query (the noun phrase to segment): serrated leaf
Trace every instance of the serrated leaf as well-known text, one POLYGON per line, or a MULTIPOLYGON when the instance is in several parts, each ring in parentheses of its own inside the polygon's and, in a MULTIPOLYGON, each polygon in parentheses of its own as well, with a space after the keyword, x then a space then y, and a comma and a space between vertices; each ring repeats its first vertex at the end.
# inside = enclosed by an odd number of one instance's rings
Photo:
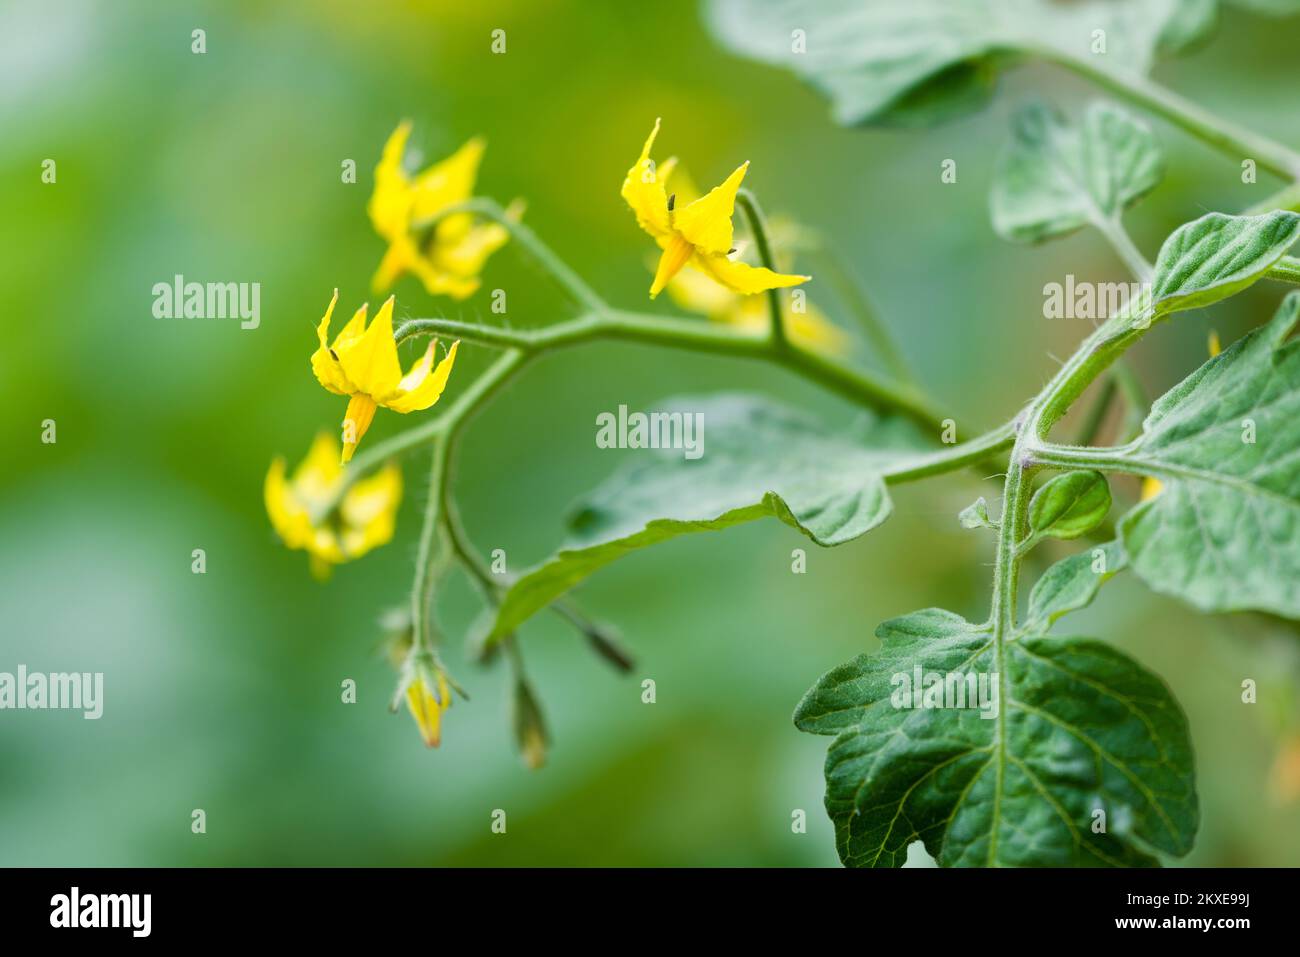
POLYGON ((1232 216, 1211 212, 1176 229, 1163 244, 1154 267, 1152 300, 1157 315, 1203 307, 1231 296, 1262 278, 1300 237, 1300 214, 1280 210, 1257 216, 1232 216))
POLYGON ((737 53, 791 69, 829 96, 837 122, 912 125, 933 123, 982 106, 991 95, 1000 71, 1046 48, 1056 54, 1082 60, 1102 70, 1146 73, 1158 55, 1174 53, 1210 32, 1214 22, 1215 0, 1075 0, 1065 3, 1048 0, 710 0, 707 21, 718 41, 737 53), (1096 31, 1104 31, 1105 54, 1093 53, 1096 31))
POLYGON ((739 394, 671 400, 668 407, 704 415, 704 454, 694 461, 673 450, 646 450, 589 494, 572 521, 575 537, 563 550, 521 576, 505 595, 486 641, 494 642, 599 569, 628 553, 689 533, 721 529, 768 516, 778 517, 818 544, 830 547, 852 540, 885 521, 892 507, 880 474, 887 464, 915 454, 915 448, 871 448, 827 434, 815 420, 768 400, 739 394))
POLYGON ((1059 112, 1047 104, 1036 101, 1021 108, 1013 118, 1013 137, 1000 158, 991 194, 991 211, 994 228, 1005 240, 1033 242, 1067 233, 1088 224, 1106 226, 1117 219, 1122 211, 1156 185, 1163 174, 1160 151, 1149 128, 1122 108, 1106 102, 1091 103, 1078 126, 1069 124, 1059 112))
POLYGON ((1111 506, 1111 494, 1105 477, 1099 472, 1091 470, 1076 470, 1055 476, 1038 489, 1030 503, 1028 517, 1030 532, 1035 538, 1046 537, 1073 539, 1089 532, 1103 521, 1111 506))
POLYGON ((840 859, 849 866, 900 866, 915 839, 943 866, 1138 866, 1154 864, 1153 849, 1180 856, 1190 849, 1198 821, 1191 748, 1185 716, 1163 683, 1121 652, 1093 639, 1028 637, 996 644, 987 626, 975 626, 948 611, 929 609, 882 624, 880 652, 860 656, 824 676, 801 702, 794 719, 803 731, 836 735, 826 760, 826 808, 835 825, 840 859), (912 694, 917 675, 954 676, 991 689, 997 674, 997 717, 982 717, 989 709, 959 707, 956 698, 929 702, 912 694))
POLYGON ((1050 566, 1040 577, 1031 591, 1024 630, 1030 633, 1043 633, 1064 614, 1088 606, 1102 585, 1127 565, 1127 557, 1119 541, 1111 541, 1063 559, 1050 566))
POLYGON ((1132 566, 1150 586, 1207 611, 1260 610, 1300 619, 1300 343, 1286 341, 1297 321, 1300 293, 1291 293, 1271 321, 1214 357, 1155 403, 1144 424, 1143 434, 1122 456, 1127 468, 1158 476, 1164 489, 1154 498, 1139 504, 1120 521, 1119 532, 1132 566))

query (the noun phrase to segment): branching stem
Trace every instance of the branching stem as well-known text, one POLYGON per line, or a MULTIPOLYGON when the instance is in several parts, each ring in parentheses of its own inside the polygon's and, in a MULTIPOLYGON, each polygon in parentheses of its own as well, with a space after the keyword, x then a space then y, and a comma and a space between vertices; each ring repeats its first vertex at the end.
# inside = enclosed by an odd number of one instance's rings
POLYGON ((1300 154, 1268 138, 1211 113, 1200 106, 1134 72, 1100 68, 1083 59, 1050 47, 1044 47, 1035 51, 1040 58, 1069 70, 1116 95, 1161 117, 1221 152, 1235 162, 1252 159, 1260 166, 1288 181, 1300 180, 1300 154))

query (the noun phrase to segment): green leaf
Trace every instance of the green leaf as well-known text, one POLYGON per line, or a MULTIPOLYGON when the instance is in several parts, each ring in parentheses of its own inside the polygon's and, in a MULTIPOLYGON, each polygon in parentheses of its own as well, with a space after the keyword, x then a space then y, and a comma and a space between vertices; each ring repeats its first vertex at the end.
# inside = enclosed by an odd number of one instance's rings
MULTIPOLYGON (((571 521, 576 537, 555 555, 522 575, 505 594, 486 642, 493 643, 603 566, 631 552, 689 533, 721 529, 773 515, 820 545, 833 546, 852 540, 885 521, 892 507, 880 474, 887 464, 915 454, 913 447, 871 448, 827 434, 816 421, 770 401, 741 394, 671 400, 668 408, 703 414, 704 455, 694 460, 685 458, 680 450, 644 450, 588 496, 571 521)), ((876 434, 891 432, 887 421, 876 434)))
POLYGON ((994 228, 1005 240, 1033 242, 1067 233, 1090 223, 1107 229, 1125 209, 1157 184, 1162 174, 1162 159, 1151 129, 1118 106, 1100 101, 1089 105, 1078 127, 1068 124, 1060 113, 1046 103, 1034 102, 1020 109, 1013 118, 1013 137, 1000 158, 991 194, 991 211, 994 228))
POLYGON ((1164 487, 1156 497, 1138 505, 1120 521, 1119 532, 1133 568, 1152 587, 1207 611, 1260 610, 1300 619, 1300 343, 1286 341, 1297 321, 1300 293, 1291 293, 1270 323, 1231 345, 1158 400, 1145 421, 1143 434, 1123 455, 1124 468, 1160 477, 1164 487))
POLYGON ((1050 537, 1068 539, 1076 538, 1089 532, 1103 521, 1111 506, 1111 494, 1105 477, 1099 472, 1088 470, 1077 470, 1055 476, 1038 489, 1030 503, 1028 516, 1030 530, 1033 538, 1050 537))
POLYGON ((1206 306, 1231 296, 1262 278, 1300 237, 1300 214, 1281 210, 1258 216, 1231 216, 1219 213, 1210 213, 1176 229, 1163 244, 1154 267, 1153 304, 1157 315, 1206 306))
POLYGON ((710 0, 706 21, 721 43, 738 54, 791 69, 829 96, 837 122, 900 125, 930 124, 980 107, 991 97, 999 72, 1043 51, 1052 56, 1080 59, 1104 71, 1147 73, 1157 56, 1174 53, 1210 32, 1214 22, 1215 0, 1145 0, 1141 4, 1106 0, 842 0, 710 0), (1104 31, 1105 53, 1093 53, 1096 31, 1104 31))
POLYGON ((1190 849, 1198 822, 1191 747, 1185 717, 1164 683, 1127 656, 1094 639, 1029 637, 996 643, 987 626, 975 626, 949 611, 930 609, 884 623, 877 631, 882 647, 829 672, 808 693, 794 715, 798 728, 835 736, 826 760, 826 808, 835 825, 840 858, 849 866, 900 866, 915 839, 943 866, 1154 865, 1153 850, 1181 856, 1190 849), (969 707, 971 701, 915 699, 912 687, 919 673, 924 688, 928 675, 953 676, 952 686, 968 681, 989 691, 976 702, 997 702, 997 717, 981 717, 993 708, 969 707))
POLYGON ((962 527, 969 529, 982 528, 997 528, 998 524, 990 519, 987 509, 987 503, 982 495, 975 502, 965 508, 959 513, 958 518, 962 527))
POLYGON ((1112 541, 1058 561, 1048 568, 1037 581, 1030 593, 1027 617, 1024 630, 1030 633, 1043 633, 1063 615, 1089 605, 1102 585, 1127 565, 1127 557, 1120 542, 1112 541))

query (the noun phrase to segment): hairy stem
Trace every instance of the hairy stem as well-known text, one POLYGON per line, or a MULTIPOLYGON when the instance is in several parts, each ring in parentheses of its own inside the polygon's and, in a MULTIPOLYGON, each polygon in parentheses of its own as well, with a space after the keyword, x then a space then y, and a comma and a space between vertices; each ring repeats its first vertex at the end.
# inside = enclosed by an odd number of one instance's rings
POLYGON ((1218 150, 1237 163, 1248 158, 1286 180, 1300 180, 1300 154, 1270 139, 1213 114, 1194 103, 1136 73, 1102 69, 1085 60, 1046 46, 1035 51, 1042 59, 1072 71, 1114 94, 1161 117, 1218 150))
POLYGON ((1152 280, 1153 268, 1134 243, 1118 217, 1098 223, 1100 230, 1133 275, 1139 282, 1148 283, 1152 280))
POLYGON ((332 496, 318 506, 318 516, 324 516, 336 509, 346 491, 359 479, 387 459, 429 442, 453 437, 475 410, 506 384, 530 358, 529 354, 512 348, 505 353, 472 383, 470 387, 440 414, 430 418, 422 424, 373 445, 352 460, 332 496))
MULTIPOLYGON (((1102 395, 1094 406, 1080 431, 1081 445, 1094 441, 1111 403, 1118 392, 1126 404, 1126 432, 1132 428, 1135 421, 1140 424, 1146 408, 1144 394, 1135 372, 1123 358, 1117 358, 1110 372, 1102 395)), ((1153 268, 1133 242, 1118 216, 1098 223, 1098 227, 1117 255, 1126 265, 1135 279, 1148 286, 1152 280, 1153 268)))
POLYGON ((445 440, 440 436, 432 444, 429 490, 416 558, 415 573, 411 594, 411 617, 415 646, 431 652, 435 649, 429 619, 436 565, 433 554, 440 524, 441 493, 446 477, 447 458, 445 440))
MULTIPOLYGON (((765 219, 757 200, 749 190, 741 188, 737 194, 736 201, 744 213, 757 247, 761 264, 773 272, 777 272, 775 260, 770 243, 765 219)), ((777 288, 767 290, 770 318, 770 335, 774 350, 784 353, 789 347, 790 343, 781 306, 780 293, 777 288)))
POLYGON ((602 313, 588 314, 538 329, 520 330, 481 326, 450 319, 413 319, 401 325, 394 333, 399 342, 420 335, 454 336, 488 345, 513 348, 530 356, 600 340, 628 341, 774 362, 843 397, 881 412, 900 414, 921 426, 927 433, 938 434, 944 417, 914 386, 901 385, 792 342, 778 347, 770 338, 696 320, 676 319, 634 312, 610 310, 602 313))
POLYGON ((1011 447, 1015 441, 1016 427, 1015 422, 1009 422, 971 440, 934 453, 907 460, 887 468, 883 474, 886 481, 891 484, 900 484, 954 471, 960 468, 985 462, 994 454, 1011 447))

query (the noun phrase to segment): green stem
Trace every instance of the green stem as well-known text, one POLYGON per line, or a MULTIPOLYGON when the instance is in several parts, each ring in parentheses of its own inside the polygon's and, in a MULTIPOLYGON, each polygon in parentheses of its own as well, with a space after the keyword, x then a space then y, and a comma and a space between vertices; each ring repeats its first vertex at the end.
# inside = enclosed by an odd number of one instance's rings
POLYGON ((487 345, 510 347, 531 356, 599 340, 628 341, 710 353, 772 361, 848 399, 882 412, 901 414, 934 435, 941 430, 944 417, 917 388, 898 384, 872 373, 845 365, 833 358, 790 342, 780 347, 769 338, 697 320, 676 319, 648 314, 612 310, 598 314, 589 314, 538 329, 518 330, 481 326, 450 319, 414 319, 403 324, 394 334, 399 342, 421 335, 455 336, 487 345))
POLYGON ((485 601, 493 605, 499 602, 501 585, 494 577, 490 569, 479 554, 473 547, 463 526, 458 509, 451 494, 452 486, 451 475, 449 474, 441 492, 444 511, 444 521, 454 555, 478 587, 485 601))
POLYGON ((411 598, 411 616, 415 646, 431 652, 434 648, 429 621, 433 585, 436 578, 433 552, 440 522, 441 493, 446 477, 447 458, 445 441, 441 436, 433 442, 428 497, 426 504, 423 525, 419 540, 411 598))
POLYGON ((1265 273, 1265 278, 1293 284, 1300 284, 1300 259, 1290 256, 1284 256, 1265 273))
POLYGON ((440 414, 431 417, 421 424, 373 445, 352 459, 330 497, 318 506, 315 515, 317 522, 333 512, 352 485, 386 460, 428 442, 441 444, 443 440, 453 438, 473 412, 507 383, 530 359, 529 354, 513 349, 504 353, 440 414))
MULTIPOLYGON (((442 520, 453 555, 477 585, 484 600, 491 606, 497 606, 508 584, 494 574, 474 546, 464 526, 452 492, 454 472, 454 459, 459 436, 450 436, 442 441, 446 446, 446 462, 442 474, 442 485, 438 492, 442 508, 442 520)), ((594 650, 621 670, 626 671, 632 667, 632 657, 607 630, 588 617, 567 598, 559 598, 548 607, 586 638, 594 650)), ((511 635, 506 646, 512 654, 512 663, 521 663, 521 656, 511 635)))
MULTIPOLYGON (((1017 421, 1017 435, 1010 453, 1003 493, 1003 503, 996 551, 989 623, 999 673, 1005 674, 1005 647, 1017 628, 1019 573, 1027 550, 1020 546, 1027 540, 1028 510, 1034 473, 1046 463, 1038 452, 1050 429, 1098 376, 1149 329, 1149 325, 1134 328, 1130 314, 1115 316, 1088 337, 1047 384, 1017 421)), ((993 799, 995 807, 1002 801, 1005 769, 1006 708, 999 712, 997 732, 999 759, 993 799)), ((996 861, 996 835, 990 845, 989 862, 996 861)))
POLYGON ((1144 283, 1150 283, 1154 269, 1134 243, 1118 217, 1097 223, 1099 228, 1114 250, 1137 280, 1144 283))
MULTIPOLYGON (((1094 441, 1117 388, 1126 405, 1125 431, 1132 431, 1135 421, 1139 427, 1146 410, 1145 395, 1135 372, 1123 358, 1117 358, 1109 374, 1106 388, 1081 430, 1081 445, 1094 441)), ((1153 268, 1133 242, 1118 216, 1097 223, 1099 229, 1138 282, 1149 285, 1152 280, 1153 268)))
MULTIPOLYGON (((765 219, 760 206, 752 193, 743 187, 737 192, 736 201, 744 213, 758 249, 760 263, 773 272, 777 272, 775 260, 770 243, 765 219)), ((778 288, 767 289, 770 317, 770 334, 774 349, 780 353, 789 349, 790 342, 785 324, 778 288)))
POLYGON ((1057 49, 1043 47, 1033 51, 1043 59, 1070 70, 1110 92, 1167 120, 1238 162, 1248 158, 1286 180, 1300 179, 1300 154, 1274 141, 1212 113, 1136 73, 1104 69, 1057 49))
POLYGON ((940 451, 901 462, 886 469, 883 474, 886 481, 891 484, 900 484, 954 471, 965 466, 975 465, 985 461, 993 454, 1011 447, 1014 443, 1016 434, 1016 423, 1009 422, 976 438, 940 451))

